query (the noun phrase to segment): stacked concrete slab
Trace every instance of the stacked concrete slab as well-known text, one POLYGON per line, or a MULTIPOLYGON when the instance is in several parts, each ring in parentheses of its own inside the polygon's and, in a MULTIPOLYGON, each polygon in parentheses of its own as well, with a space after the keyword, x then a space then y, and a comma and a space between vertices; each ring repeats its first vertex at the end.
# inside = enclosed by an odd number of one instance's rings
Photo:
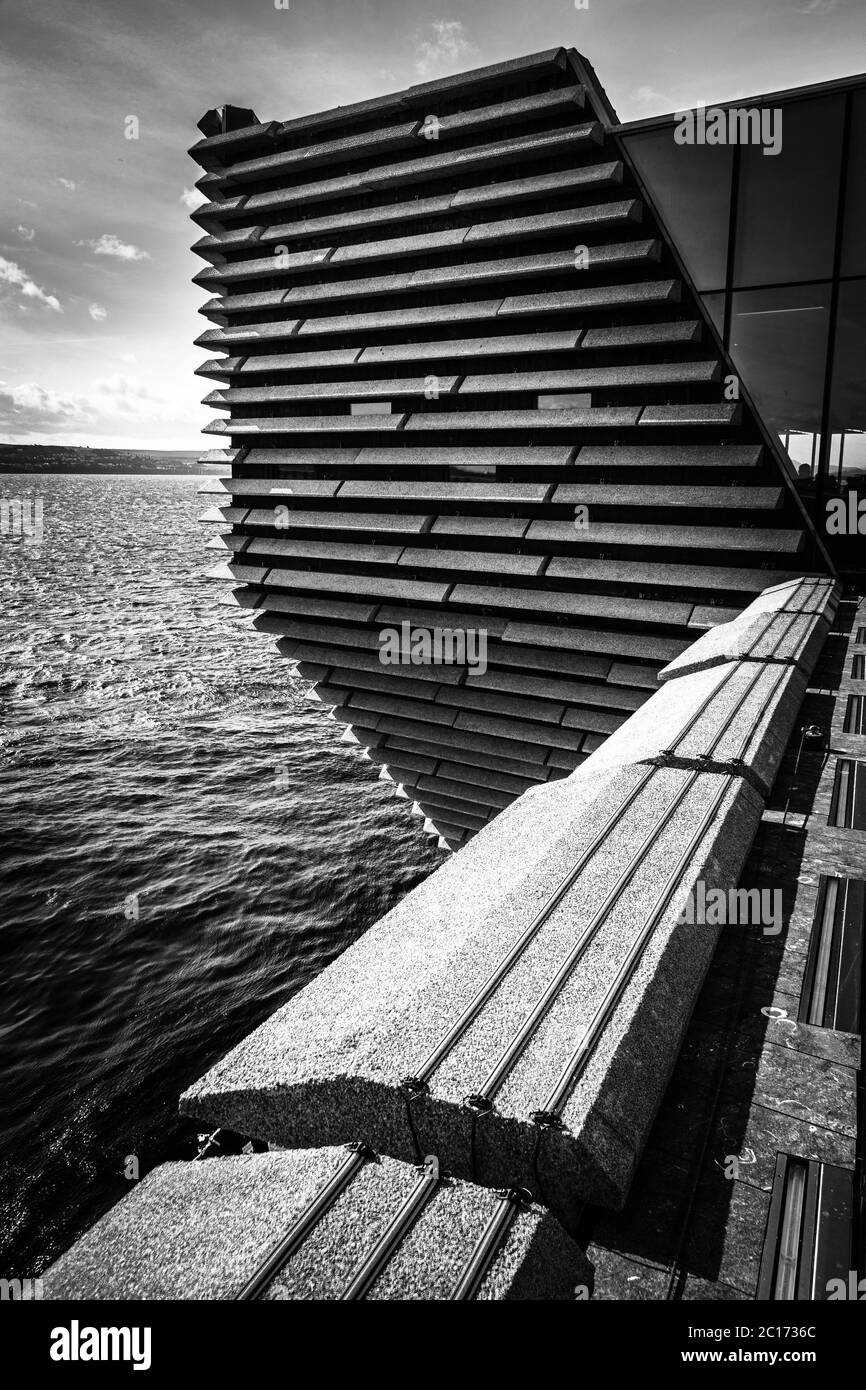
POLYGON ((738 621, 696 644, 694 662, 685 661, 624 727, 565 781, 530 790, 190 1090, 182 1099, 183 1113, 285 1146, 342 1144, 358 1136, 406 1163, 432 1152, 457 1176, 489 1187, 519 1182, 571 1229, 583 1202, 621 1206, 653 1121, 721 928, 709 922, 689 922, 689 905, 714 888, 736 887, 816 655, 812 625, 826 632, 837 602, 832 580, 807 579, 769 589, 738 621))
POLYGON ((209 480, 209 519, 228 528, 212 542, 226 560, 215 570, 343 724, 449 848, 466 843, 526 789, 567 777, 648 698, 661 667, 773 582, 830 568, 798 501, 781 455, 740 387, 613 129, 609 106, 588 64, 574 51, 555 49, 347 107, 279 123, 231 108, 207 114, 193 156, 206 171, 198 184, 210 201, 193 215, 206 232, 194 248, 210 264, 195 280, 215 293, 202 310, 214 325, 197 341, 219 354, 198 370, 219 384, 205 399, 226 416, 207 428, 226 446, 204 456, 232 475, 209 480), (467 663, 383 665, 379 658, 382 630, 403 623, 486 634, 487 672, 472 672, 467 663))

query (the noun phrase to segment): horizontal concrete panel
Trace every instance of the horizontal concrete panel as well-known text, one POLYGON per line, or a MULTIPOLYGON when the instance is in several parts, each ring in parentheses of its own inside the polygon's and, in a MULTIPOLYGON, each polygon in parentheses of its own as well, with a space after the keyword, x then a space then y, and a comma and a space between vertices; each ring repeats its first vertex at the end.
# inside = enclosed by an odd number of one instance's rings
POLYGON ((783 495, 782 487, 740 486, 719 487, 684 484, 674 487, 668 485, 575 483, 558 486, 553 498, 554 503, 585 504, 594 506, 641 507, 678 507, 718 509, 776 509, 781 506, 783 495))
POLYGON ((308 618, 342 621, 371 622, 375 616, 377 605, 376 601, 362 602, 344 599, 317 598, 309 595, 268 592, 258 596, 260 610, 269 613, 287 614, 308 618))
POLYGON ((501 639, 507 643, 527 643, 589 653, 602 653, 655 661, 671 660, 689 645, 688 639, 663 636, 651 632, 635 633, 549 625, 519 621, 508 621, 501 639))
POLYGON ((272 567, 267 570, 267 583, 269 587, 324 591, 332 595, 349 594, 367 595, 380 598, 406 598, 435 603, 442 603, 450 591, 449 584, 410 580, 401 575, 392 579, 367 575, 312 571, 272 567))
POLYGON ((769 551, 794 554, 803 546, 803 532, 752 527, 727 527, 707 525, 643 525, 630 523, 594 522, 590 521, 590 530, 576 531, 572 522, 534 521, 528 533, 528 539, 549 543, 555 541, 585 541, 591 538, 592 544, 711 549, 734 549, 753 552, 769 551))
POLYGON ((414 501, 449 502, 473 501, 542 503, 549 498, 553 485, 544 483, 460 482, 404 480, 399 481, 383 480, 352 481, 342 483, 339 494, 340 498, 372 498, 414 501))
POLYGON ((394 532, 419 535, 429 528, 432 517, 407 515, 400 513, 345 512, 306 511, 302 510, 293 511, 283 508, 279 513, 274 510, 252 509, 244 516, 248 526, 267 526, 282 529, 323 530, 349 530, 365 532, 394 532))
POLYGON ((549 579, 570 579, 595 583, 625 583, 637 586, 654 585, 697 589, 742 590, 744 594, 761 592, 771 572, 766 569, 738 568, 705 564, 656 564, 642 560, 618 560, 612 557, 597 559, 590 557, 577 556, 564 558, 553 557, 548 563, 546 574, 549 579))
POLYGON ((607 350, 623 347, 665 345, 669 343, 692 343, 700 341, 702 334, 702 325, 697 320, 684 320, 670 323, 644 324, 590 329, 583 335, 581 346, 588 350, 607 350))
POLYGON ((407 414, 389 414, 385 412, 373 414, 348 414, 323 416, 309 415, 285 415, 259 418, 233 419, 211 423, 204 430, 209 433, 235 435, 272 435, 318 433, 372 433, 395 432, 403 427, 408 418, 407 414))
POLYGON ((257 478, 237 476, 215 478, 208 481, 207 492, 237 496, 265 497, 318 496, 333 497, 340 486, 340 480, 318 479, 298 477, 280 479, 272 478, 257 478))
POLYGON ((519 429, 569 428, 628 428, 637 425, 640 407, 581 407, 562 409, 518 410, 415 413, 409 416, 405 427, 408 433, 422 430, 519 429))
POLYGON ((720 370, 717 362, 688 362, 682 363, 647 364, 589 369, 467 375, 459 386, 460 395, 483 393, 588 390, 596 388, 638 387, 642 385, 707 383, 718 379, 720 370))
POLYGON ((679 425, 732 425, 740 423, 742 415, 741 405, 732 402, 713 404, 699 404, 652 406, 645 407, 641 413, 640 424, 648 426, 679 425))
POLYGON ((304 318, 298 330, 300 336, 354 333, 361 333, 437 323, 451 324, 470 321, 495 319, 504 301, 500 299, 451 304, 421 306, 405 309, 385 309, 355 314, 304 318))
POLYGON ((573 678, 552 679, 548 677, 489 669, 496 655, 488 649, 488 671, 483 675, 473 675, 470 686, 474 690, 495 690, 560 701, 569 704, 579 703, 624 710, 635 710, 647 699, 645 692, 621 687, 613 689, 605 684, 593 684, 573 678))
POLYGON ((637 599, 632 596, 608 596, 539 590, 504 588, 486 588, 457 583, 450 597, 455 604, 476 604, 511 610, 528 610, 646 622, 686 625, 691 612, 692 604, 637 599))
MULTIPOLYGON (((254 388, 231 388, 212 392, 202 403, 220 405, 327 399, 347 399, 352 401, 375 400, 387 400, 392 397, 423 396, 430 388, 430 381, 424 377, 381 380, 320 382, 254 388)), ((454 376, 436 376, 436 391, 443 396, 455 392, 461 378, 454 376)))
POLYGON ((452 515, 439 517, 434 523, 430 535, 441 536, 473 536, 499 540, 509 539, 520 540, 526 533, 531 523, 529 518, 508 517, 467 516, 452 515))
POLYGON ((681 291, 679 282, 674 280, 651 280, 642 282, 611 286, 600 286, 570 291, 550 292, 519 296, 510 296, 503 300, 499 311, 502 316, 518 316, 524 314, 551 313, 591 310, 648 303, 674 303, 678 301, 681 291))
POLYGON ((625 199, 567 209, 555 212, 541 212, 524 216, 475 224, 466 231, 466 243, 519 239, 532 236, 618 222, 640 222, 642 207, 637 199, 625 199))
POLYGON ((234 360, 240 364, 233 371, 243 376, 265 373, 315 369, 322 367, 351 366, 361 358, 362 349, 354 347, 347 349, 326 349, 309 352, 301 351, 285 354, 263 354, 234 360))
POLYGON ((398 563, 402 566, 500 574, 504 576, 515 575, 536 576, 540 574, 545 563, 544 557, 466 550, 436 550, 411 545, 404 548, 398 563))
MULTIPOLYGON (((714 446, 665 444, 661 445, 586 445, 579 450, 576 461, 580 467, 602 468, 615 467, 643 468, 652 467, 701 468, 710 467, 733 469, 756 467, 760 463, 763 452, 761 445, 734 445, 714 446)), ((675 495, 675 487, 669 487, 669 495, 675 495)))
MULTIPOLYGON (((477 614, 450 606, 439 609, 435 614, 422 608, 414 608, 383 604, 376 613, 376 620, 386 625, 399 625, 404 621, 423 628, 430 627, 432 622, 440 626, 457 627, 470 627, 479 625, 477 614)), ((484 623, 489 636, 501 636, 506 626, 505 620, 492 616, 485 616, 484 623)))
POLYGON ((468 338, 370 346, 362 349, 359 359, 360 365, 405 361, 504 356, 540 352, 570 351, 576 348, 580 340, 580 330, 545 333, 508 335, 497 337, 468 338))
POLYGON ((550 724, 540 724, 524 719, 500 717, 496 714, 465 710, 458 715, 455 724, 456 729, 470 730, 489 736, 494 735, 509 739, 516 739, 548 749, 556 746, 579 750, 582 744, 581 734, 550 724))
MULTIPOLYGON (((437 702, 451 707, 479 712, 486 715, 500 715, 512 719, 528 720, 540 725, 559 725, 565 710, 565 705, 493 691, 488 688, 479 688, 476 677, 468 677, 465 686, 441 691, 437 697, 437 702)), ((536 741, 546 742, 546 734, 543 729, 536 731, 536 741)))
POLYGON ((359 465, 375 467, 400 465, 442 468, 464 466, 477 467, 481 466, 506 468, 534 466, 549 467, 565 467, 573 460, 576 451, 572 446, 557 446, 491 447, 460 445, 456 446, 436 446, 425 448, 364 448, 357 453, 357 461, 359 465))
POLYGON ((335 560, 349 564, 365 564, 396 565, 402 552, 403 546, 373 545, 364 545, 353 542, 344 543, 309 539, 285 539, 271 537, 264 539, 249 539, 245 553, 249 555, 335 560))
POLYGON ((445 727, 434 729, 415 720, 407 720, 393 715, 382 715, 377 724, 387 736, 406 736, 444 750, 453 749, 461 754, 484 755, 486 761, 491 756, 508 761, 509 765, 530 764, 538 771, 542 770, 547 756, 546 745, 526 741, 521 738, 507 737, 502 733, 475 730, 468 732, 465 728, 445 727))

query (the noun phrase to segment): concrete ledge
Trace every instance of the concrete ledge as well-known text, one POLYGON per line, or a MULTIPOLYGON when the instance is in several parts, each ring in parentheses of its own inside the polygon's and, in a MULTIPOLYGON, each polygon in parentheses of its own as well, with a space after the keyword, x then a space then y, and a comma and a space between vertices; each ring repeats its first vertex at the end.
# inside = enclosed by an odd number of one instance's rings
POLYGON ((290 1147, 344 1142, 361 1133, 380 1150, 414 1162, 420 1150, 436 1152, 455 1174, 492 1186, 519 1181, 543 1199, 567 1226, 575 1220, 581 1199, 616 1206, 622 1203, 678 1050, 693 1002, 716 943, 716 927, 676 925, 688 895, 698 879, 713 887, 736 883, 760 817, 762 801, 742 780, 715 774, 633 767, 592 780, 574 777, 526 793, 183 1097, 182 1112, 290 1147), (478 1089, 575 942, 603 908, 613 882, 649 834, 654 841, 644 861, 611 907, 495 1096, 495 1107, 478 1119, 462 1102, 478 1089), (665 883, 676 874, 675 890, 561 1113, 562 1129, 540 1130, 533 1120, 601 1003, 665 883), (426 1093, 410 1101, 402 1085, 449 1030, 507 951, 602 830, 601 845, 454 1047, 434 1070, 426 1093), (682 873, 674 874, 696 825, 717 795, 720 803, 682 873), (634 795, 642 778, 652 770, 652 781, 634 795), (667 810, 676 813, 653 837, 667 810))
POLYGON ((733 660, 792 662, 810 670, 824 642, 838 604, 839 589, 830 578, 802 578, 788 581, 765 590, 733 621, 713 627, 659 673, 659 680, 666 681, 733 660))
MULTIPOLYGON (((329 1148, 168 1164, 155 1170, 44 1274, 46 1299, 129 1300, 232 1300, 237 1296, 282 1237, 348 1158, 343 1149, 329 1148)), ((373 1157, 366 1162, 262 1294, 263 1299, 337 1300, 416 1184, 419 1171, 392 1159, 373 1157)), ((498 1202, 498 1195, 446 1177, 366 1295, 371 1300, 448 1300, 498 1202)), ((522 1205, 476 1295, 479 1300, 519 1299, 569 1300, 589 1296, 593 1271, 582 1252, 550 1214, 536 1206, 522 1205)))

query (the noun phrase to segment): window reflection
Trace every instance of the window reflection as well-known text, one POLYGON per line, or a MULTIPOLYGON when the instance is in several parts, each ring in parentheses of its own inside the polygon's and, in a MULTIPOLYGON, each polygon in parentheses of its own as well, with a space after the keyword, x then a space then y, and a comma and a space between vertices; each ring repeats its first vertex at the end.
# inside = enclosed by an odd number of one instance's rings
POLYGON ((819 279, 832 275, 836 224, 844 106, 843 96, 789 102, 782 109, 782 149, 778 155, 764 155, 760 146, 749 145, 741 147, 734 273, 734 285, 744 286, 819 279))
POLYGON ((820 439, 822 397, 827 345, 830 292, 829 282, 782 289, 742 291, 732 295, 731 355, 768 427, 777 432, 790 457, 793 472, 804 479, 813 476, 817 464, 820 439))
POLYGON ((852 115, 845 212, 845 222, 841 274, 846 275, 866 275, 866 94, 861 90, 852 95, 852 115))
POLYGON ((720 337, 724 339, 725 293, 714 293, 712 294, 703 294, 701 298, 720 337))
POLYGON ((866 394, 864 390, 864 368, 866 364, 866 279, 840 282, 834 351, 830 417, 831 446, 830 459, 830 477, 840 480, 843 476, 866 475, 866 394))
POLYGON ((717 290, 725 285, 731 184, 732 148, 728 146, 692 146, 675 144, 673 125, 629 136, 626 145, 664 218, 698 290, 717 290))

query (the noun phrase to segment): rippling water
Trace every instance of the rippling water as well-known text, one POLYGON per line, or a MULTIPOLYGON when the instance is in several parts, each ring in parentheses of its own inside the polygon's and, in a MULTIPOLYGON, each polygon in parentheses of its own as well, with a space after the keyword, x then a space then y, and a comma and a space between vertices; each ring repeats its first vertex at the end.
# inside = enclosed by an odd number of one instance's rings
POLYGON ((0 475, 0 497, 42 497, 44 536, 40 545, 0 538, 0 940, 5 984, 0 1053, 3 1108, 0 1184, 0 1276, 23 1277, 37 1272, 130 1186, 122 1174, 128 1155, 137 1156, 141 1175, 192 1137, 176 1114, 178 1092, 246 1032, 298 989, 441 861, 391 790, 340 736, 266 638, 220 601, 224 588, 202 577, 215 558, 196 519, 204 508, 193 476, 0 475))

